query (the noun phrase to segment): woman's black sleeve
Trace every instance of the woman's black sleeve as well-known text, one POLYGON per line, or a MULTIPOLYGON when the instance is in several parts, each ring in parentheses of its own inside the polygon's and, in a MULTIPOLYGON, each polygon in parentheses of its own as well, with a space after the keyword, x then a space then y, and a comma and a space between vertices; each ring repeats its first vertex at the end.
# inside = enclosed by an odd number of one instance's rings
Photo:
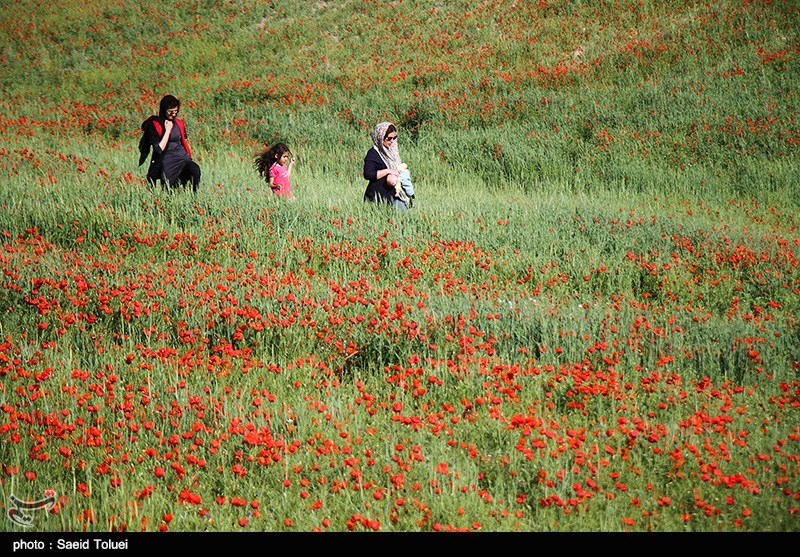
POLYGON ((162 155, 163 151, 159 145, 162 137, 158 135, 155 127, 151 122, 148 126, 148 135, 153 151, 154 156, 158 157, 162 155))
POLYGON ((379 161, 375 158, 370 156, 371 152, 368 152, 364 160, 363 176, 365 180, 372 181, 377 180, 377 173, 379 169, 379 161))

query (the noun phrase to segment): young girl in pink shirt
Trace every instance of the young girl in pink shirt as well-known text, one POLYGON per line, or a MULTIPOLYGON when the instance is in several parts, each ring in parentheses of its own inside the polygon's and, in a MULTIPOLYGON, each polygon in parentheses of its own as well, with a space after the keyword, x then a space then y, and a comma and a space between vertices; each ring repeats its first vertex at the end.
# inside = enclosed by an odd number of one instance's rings
POLYGON ((291 153, 287 145, 283 143, 278 143, 261 152, 256 158, 254 162, 254 167, 258 171, 259 175, 267 181, 273 193, 287 199, 294 199, 290 179, 293 167, 295 163, 295 158, 291 153))

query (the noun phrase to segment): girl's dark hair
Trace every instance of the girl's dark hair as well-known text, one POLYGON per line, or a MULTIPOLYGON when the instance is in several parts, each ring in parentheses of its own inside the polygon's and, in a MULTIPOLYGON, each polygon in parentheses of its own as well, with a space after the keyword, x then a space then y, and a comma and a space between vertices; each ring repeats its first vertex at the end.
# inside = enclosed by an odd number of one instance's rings
POLYGON ((387 128, 387 129, 384 135, 384 139, 386 139, 390 133, 395 132, 396 134, 397 130, 395 126, 394 125, 394 124, 390 124, 387 128))
POLYGON ((260 176, 269 181, 269 171, 273 164, 277 162, 280 157, 285 153, 291 151, 285 143, 280 142, 264 150, 256 156, 254 163, 254 167, 260 176))
POLYGON ((175 96, 171 95, 166 95, 161 99, 159 107, 159 118, 166 118, 166 114, 167 110, 174 108, 180 108, 180 102, 175 96))

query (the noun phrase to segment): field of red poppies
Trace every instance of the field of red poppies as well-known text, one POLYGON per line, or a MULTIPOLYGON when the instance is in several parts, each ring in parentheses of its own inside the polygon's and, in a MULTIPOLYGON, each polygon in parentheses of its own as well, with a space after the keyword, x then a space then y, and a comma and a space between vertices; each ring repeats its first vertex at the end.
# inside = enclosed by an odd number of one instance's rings
POLYGON ((0 193, 0 506, 3 532, 346 532, 616 532, 795 532, 800 530, 800 193, 797 4, 788 0, 677 2, 432 2, 296 2, 200 0, 132 7, 110 0, 45 4, 19 0, 0 13, 0 193), (148 189, 136 150, 139 126, 166 92, 178 95, 204 179, 198 194, 148 189), (373 124, 393 120, 417 187, 418 205, 406 214, 363 205, 361 165, 373 124), (285 140, 298 156, 294 203, 272 197, 250 162, 259 147, 285 140))

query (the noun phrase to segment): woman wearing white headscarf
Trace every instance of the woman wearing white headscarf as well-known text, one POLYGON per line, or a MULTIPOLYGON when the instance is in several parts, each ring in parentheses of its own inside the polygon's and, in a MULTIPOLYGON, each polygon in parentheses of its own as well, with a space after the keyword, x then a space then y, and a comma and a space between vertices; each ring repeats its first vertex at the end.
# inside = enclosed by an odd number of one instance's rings
POLYGON ((390 122, 381 122, 375 126, 372 135, 373 145, 366 154, 364 161, 363 176, 369 182, 364 195, 364 200, 368 202, 392 204, 401 209, 407 209, 410 205, 410 201, 400 184, 400 167, 402 163, 399 153, 396 127, 390 122))

